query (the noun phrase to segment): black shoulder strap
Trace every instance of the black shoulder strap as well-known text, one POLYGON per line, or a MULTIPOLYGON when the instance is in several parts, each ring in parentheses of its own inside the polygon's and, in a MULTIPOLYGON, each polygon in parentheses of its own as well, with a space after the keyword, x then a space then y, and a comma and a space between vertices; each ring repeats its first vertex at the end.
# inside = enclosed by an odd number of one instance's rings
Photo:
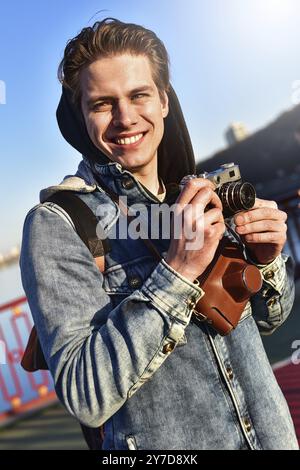
POLYGON ((58 205, 68 213, 74 224, 76 231, 91 253, 94 258, 102 256, 110 250, 109 242, 104 232, 101 232, 101 226, 97 224, 99 221, 92 211, 74 192, 62 190, 47 198, 44 202, 52 202, 58 205), (100 238, 96 235, 100 232, 100 238))

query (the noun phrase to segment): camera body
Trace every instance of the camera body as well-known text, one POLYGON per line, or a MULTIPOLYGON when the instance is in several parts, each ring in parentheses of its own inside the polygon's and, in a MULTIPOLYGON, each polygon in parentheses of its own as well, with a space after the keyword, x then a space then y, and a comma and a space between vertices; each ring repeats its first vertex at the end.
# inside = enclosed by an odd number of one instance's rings
POLYGON ((233 215, 242 210, 249 210, 255 205, 256 192, 254 187, 251 183, 242 181, 239 166, 233 163, 227 163, 220 166, 217 170, 210 172, 205 172, 198 175, 189 175, 183 178, 180 184, 182 187, 186 184, 188 180, 195 178, 205 178, 210 180, 215 186, 215 191, 221 200, 223 207, 223 214, 224 218, 232 217, 233 215))

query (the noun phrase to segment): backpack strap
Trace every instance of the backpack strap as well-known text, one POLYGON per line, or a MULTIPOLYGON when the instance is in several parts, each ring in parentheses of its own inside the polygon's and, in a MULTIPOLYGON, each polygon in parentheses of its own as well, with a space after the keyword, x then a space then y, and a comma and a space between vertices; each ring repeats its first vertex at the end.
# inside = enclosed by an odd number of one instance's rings
MULTIPOLYGON (((73 223, 76 231, 91 253, 94 258, 98 268, 102 273, 105 269, 105 255, 110 249, 109 242, 96 217, 92 211, 74 192, 66 191, 59 191, 48 198, 43 202, 52 202, 58 205, 67 212, 73 223)), ((21 363, 22 367, 29 372, 33 372, 40 369, 47 370, 48 366, 45 360, 40 344, 35 326, 32 329, 21 363)), ((80 423, 83 435, 90 450, 101 450, 104 437, 104 425, 97 428, 91 428, 80 423)))
POLYGON ((52 202, 58 205, 67 212, 72 220, 76 231, 91 253, 94 258, 99 270, 102 272, 105 270, 105 261, 104 254, 110 251, 110 247, 109 242, 97 218, 92 211, 74 192, 68 191, 60 191, 47 198, 44 202, 52 202))
MULTIPOLYGON (((69 191, 59 191, 48 198, 43 202, 52 202, 58 205, 67 212, 73 223, 76 231, 91 253, 94 258, 100 272, 104 272, 105 268, 105 255, 110 249, 109 241, 105 236, 104 230, 101 233, 101 227, 98 223, 98 220, 90 208, 75 194, 69 191), (101 238, 98 238, 97 233, 100 231, 101 238)), ((40 345, 35 326, 33 326, 30 336, 21 361, 21 365, 26 371, 31 372, 39 370, 47 370, 48 366, 46 362, 40 345)))

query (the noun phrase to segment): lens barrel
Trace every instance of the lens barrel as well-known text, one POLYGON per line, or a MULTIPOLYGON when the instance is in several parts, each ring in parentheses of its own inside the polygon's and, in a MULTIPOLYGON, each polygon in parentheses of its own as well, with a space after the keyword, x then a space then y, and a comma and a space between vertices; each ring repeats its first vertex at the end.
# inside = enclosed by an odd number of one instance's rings
POLYGON ((254 205, 256 196, 256 191, 252 184, 247 182, 231 182, 227 183, 224 183, 221 187, 217 188, 216 193, 220 197, 223 207, 223 211, 224 217, 229 217, 242 210, 247 210, 251 209, 254 205))

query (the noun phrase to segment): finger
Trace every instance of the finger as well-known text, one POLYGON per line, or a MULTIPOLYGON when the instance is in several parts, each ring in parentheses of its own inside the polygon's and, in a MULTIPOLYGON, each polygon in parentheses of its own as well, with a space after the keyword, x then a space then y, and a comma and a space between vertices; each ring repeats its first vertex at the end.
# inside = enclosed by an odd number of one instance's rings
POLYGON ((262 207, 264 208, 251 209, 253 210, 238 213, 234 219, 236 225, 238 226, 261 220, 261 221, 266 220, 272 220, 284 222, 287 220, 287 215, 285 212, 278 209, 270 208, 262 207))
POLYGON ((276 202, 272 200, 266 200, 258 198, 255 199, 255 205, 254 203, 253 209, 263 207, 269 207, 275 209, 279 208, 278 207, 276 202))
POLYGON ((190 202, 193 198, 201 189, 208 188, 212 190, 216 189, 215 188, 214 184, 209 180, 204 178, 195 178, 193 179, 188 181, 181 192, 176 201, 176 203, 183 207, 190 202))
POLYGON ((247 235, 243 237, 246 242, 255 244, 256 243, 263 243, 284 244, 286 240, 286 236, 281 233, 277 232, 265 232, 263 233, 254 233, 247 235))
POLYGON ((218 223, 224 223, 223 213, 222 213, 221 209, 217 208, 210 209, 207 213, 202 210, 197 211, 195 206, 190 204, 185 207, 183 212, 184 216, 183 217, 183 223, 186 228, 192 228, 192 230, 206 230, 208 226, 218 223))
POLYGON ((214 238, 220 240, 221 240, 223 236, 226 229, 225 223, 220 222, 215 223, 217 224, 211 225, 205 230, 205 234, 208 239, 214 238))
POLYGON ((198 192, 193 198, 190 202, 193 204, 198 205, 204 209, 209 204, 221 210, 223 209, 221 200, 214 190, 210 188, 205 188, 198 192))
POLYGON ((213 208, 206 212, 205 211, 204 217, 204 221, 205 225, 209 225, 219 223, 224 223, 224 219, 223 214, 221 209, 217 208, 213 208))
POLYGON ((224 222, 224 219, 223 222, 220 222, 216 224, 216 228, 218 232, 219 238, 220 241, 223 238, 224 234, 226 231, 226 226, 224 222))
MULTIPOLYGON (((220 240, 220 235, 218 231, 218 227, 224 227, 223 234, 225 230, 225 225, 222 211, 218 208, 212 209, 195 217, 195 214, 193 214, 191 205, 188 205, 188 216, 184 219, 183 224, 183 231, 185 235, 189 234, 193 234, 197 233, 200 238, 204 236, 210 238, 215 236, 220 240)), ((184 216, 186 216, 186 210, 184 210, 184 216)))
POLYGON ((272 220, 263 220, 265 221, 260 221, 249 223, 244 225, 238 226, 236 228, 237 233, 244 235, 253 233, 266 232, 276 232, 285 233, 287 230, 287 226, 285 223, 272 220))

